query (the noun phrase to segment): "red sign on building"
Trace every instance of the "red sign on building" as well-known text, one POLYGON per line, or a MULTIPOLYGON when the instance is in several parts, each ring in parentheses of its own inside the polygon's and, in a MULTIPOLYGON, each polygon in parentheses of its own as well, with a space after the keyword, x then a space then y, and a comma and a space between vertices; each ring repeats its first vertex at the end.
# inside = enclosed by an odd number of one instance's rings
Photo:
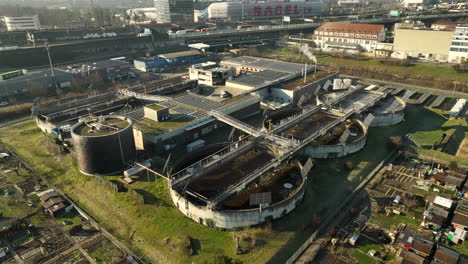
POLYGON ((302 14, 307 14, 312 13, 312 8, 310 7, 304 7, 302 8, 297 5, 285 5, 284 7, 280 5, 276 6, 264 6, 266 7, 258 6, 254 6, 253 10, 254 16, 264 16, 281 15, 302 14))

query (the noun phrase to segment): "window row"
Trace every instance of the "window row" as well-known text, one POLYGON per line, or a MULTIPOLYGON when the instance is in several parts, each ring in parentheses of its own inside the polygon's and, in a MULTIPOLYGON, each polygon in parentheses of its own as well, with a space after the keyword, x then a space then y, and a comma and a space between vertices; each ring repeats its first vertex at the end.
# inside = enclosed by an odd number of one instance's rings
POLYGON ((461 52, 468 52, 468 49, 466 48, 451 48, 450 51, 461 52))
POLYGON ((346 33, 330 32, 316 31, 317 35, 326 36, 335 36, 355 38, 362 38, 373 39, 377 39, 378 37, 377 35, 363 34, 346 33))

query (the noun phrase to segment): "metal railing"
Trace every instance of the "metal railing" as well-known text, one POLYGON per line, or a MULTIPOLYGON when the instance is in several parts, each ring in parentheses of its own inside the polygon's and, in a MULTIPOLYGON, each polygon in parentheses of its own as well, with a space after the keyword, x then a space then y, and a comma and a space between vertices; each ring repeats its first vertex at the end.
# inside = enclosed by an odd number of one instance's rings
POLYGON ((216 163, 220 161, 221 159, 238 152, 246 147, 250 144, 254 144, 254 141, 251 141, 249 137, 246 137, 241 140, 233 143, 228 146, 193 164, 181 170, 170 176, 172 184, 173 186, 191 177, 197 173, 199 173, 202 168, 207 168, 216 163))

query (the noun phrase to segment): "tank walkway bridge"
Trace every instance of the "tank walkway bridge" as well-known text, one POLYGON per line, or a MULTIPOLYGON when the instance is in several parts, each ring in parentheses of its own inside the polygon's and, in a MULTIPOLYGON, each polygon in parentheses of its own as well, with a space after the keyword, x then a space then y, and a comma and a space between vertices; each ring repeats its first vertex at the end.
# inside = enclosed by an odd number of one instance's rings
POLYGON ((280 145, 278 146, 287 149, 294 145, 294 141, 285 138, 272 133, 268 133, 256 128, 237 119, 230 116, 219 111, 210 111, 210 114, 217 119, 229 125, 245 132, 255 137, 263 137, 269 140, 274 143, 280 145))
POLYGON ((123 96, 132 97, 142 100, 152 101, 159 102, 166 102, 174 99, 172 98, 167 96, 159 95, 155 95, 149 94, 139 93, 126 89, 120 89, 118 93, 123 96))
MULTIPOLYGON (((266 25, 238 30, 239 29, 232 29, 202 32, 196 32, 178 35, 170 35, 168 39, 182 39, 189 42, 200 41, 210 41, 221 38, 229 40, 231 38, 238 36, 244 36, 248 38, 255 36, 267 35, 272 33, 277 34, 283 32, 299 32, 305 30, 312 30, 320 26, 324 22, 319 22, 315 23, 306 23, 286 25, 276 25, 272 26, 266 25)), ((394 17, 383 16, 375 18, 371 18, 355 20, 346 19, 333 22, 356 23, 379 24, 403 22, 405 20, 439 20, 442 18, 459 18, 468 16, 468 11, 464 11, 464 12, 420 15, 416 14, 406 16, 394 17)))
POLYGON ((365 103, 359 103, 355 105, 352 103, 346 108, 322 110, 322 106, 314 106, 306 109, 300 114, 277 127, 270 132, 265 132, 216 110, 210 112, 211 115, 221 121, 245 132, 258 139, 255 140, 243 140, 235 143, 187 168, 182 170, 171 176, 171 183, 173 187, 177 185, 187 187, 192 177, 196 177, 201 175, 218 164, 224 163, 253 147, 259 139, 265 139, 273 142, 283 149, 283 153, 266 164, 247 175, 241 180, 228 187, 217 195, 209 199, 193 192, 186 192, 190 195, 205 202, 214 208, 232 195, 240 191, 264 174, 273 169, 309 144, 313 143, 318 138, 324 135, 329 131, 355 114, 359 114, 374 106, 376 102, 386 97, 388 93, 365 92, 358 88, 350 91, 336 98, 334 102, 340 102, 345 98, 349 98, 355 96, 360 90, 362 93, 360 100, 365 103), (318 111, 322 111, 339 117, 319 128, 304 140, 294 140, 282 137, 276 134, 299 123, 318 111))

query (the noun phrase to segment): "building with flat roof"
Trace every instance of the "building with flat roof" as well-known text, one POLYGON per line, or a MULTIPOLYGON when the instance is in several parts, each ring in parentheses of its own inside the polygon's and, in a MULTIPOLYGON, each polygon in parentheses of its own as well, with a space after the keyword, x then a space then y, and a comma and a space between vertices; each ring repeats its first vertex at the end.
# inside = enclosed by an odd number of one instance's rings
POLYGON ((457 264, 460 257, 460 254, 452 250, 442 246, 439 244, 435 253, 434 257, 434 261, 441 264, 457 264))
POLYGON ((367 52, 373 52, 376 48, 378 43, 384 41, 386 36, 385 30, 383 25, 369 24, 340 23, 332 22, 328 22, 323 24, 314 31, 313 39, 317 47, 327 52, 337 52, 358 53, 362 51, 367 52))
POLYGON ((464 26, 459 26, 455 27, 455 30, 453 34, 452 41, 450 44, 450 50, 448 56, 448 61, 452 63, 461 63, 467 60, 468 60, 468 25, 462 25, 464 26))
POLYGON ((395 25, 394 38, 394 45, 392 57, 400 59, 406 59, 410 57, 414 58, 432 60, 444 62, 448 61, 450 47, 452 40, 454 31, 449 29, 447 30, 440 30, 420 27, 413 23, 400 23, 395 25))
MULTIPOLYGON (((51 71, 47 69, 43 69, 38 71, 28 72, 21 76, 6 80, 0 80, 0 96, 8 96, 12 95, 23 94, 29 92, 33 89, 40 88, 55 88, 54 79, 52 76, 51 71)), ((73 74, 69 73, 57 69, 54 71, 55 79, 56 83, 59 88, 65 88, 70 86, 73 79, 73 74)))
POLYGON ((187 50, 189 51, 174 52, 170 53, 160 54, 154 57, 141 57, 134 60, 134 64, 135 68, 141 71, 147 72, 154 71, 162 71, 167 68, 171 68, 179 66, 196 64, 200 63, 205 62, 213 58, 213 56, 208 56, 201 53, 197 50, 187 50))
POLYGON ((224 84, 226 80, 232 78, 235 73, 235 69, 231 67, 224 66, 220 66, 215 62, 208 62, 192 65, 189 69, 189 78, 192 80, 198 80, 198 84, 203 84, 211 86, 215 85, 224 84))
MULTIPOLYGON (((257 57, 247 56, 240 56, 238 57, 221 61, 219 64, 232 67, 236 69, 236 73, 238 74, 241 72, 258 72, 262 71, 267 70, 286 73, 291 74, 299 74, 304 70, 304 65, 299 63, 295 63, 277 60, 257 57)), ((312 65, 309 65, 308 70, 312 69, 312 65)))
POLYGON ((157 21, 161 23, 180 22, 190 22, 194 21, 194 4, 192 0, 154 0, 154 5, 156 9, 156 15, 157 21))
POLYGON ((7 16, 3 17, 7 30, 8 31, 20 31, 35 30, 39 30, 41 25, 39 19, 38 14, 33 16, 15 17, 11 16, 7 16))

